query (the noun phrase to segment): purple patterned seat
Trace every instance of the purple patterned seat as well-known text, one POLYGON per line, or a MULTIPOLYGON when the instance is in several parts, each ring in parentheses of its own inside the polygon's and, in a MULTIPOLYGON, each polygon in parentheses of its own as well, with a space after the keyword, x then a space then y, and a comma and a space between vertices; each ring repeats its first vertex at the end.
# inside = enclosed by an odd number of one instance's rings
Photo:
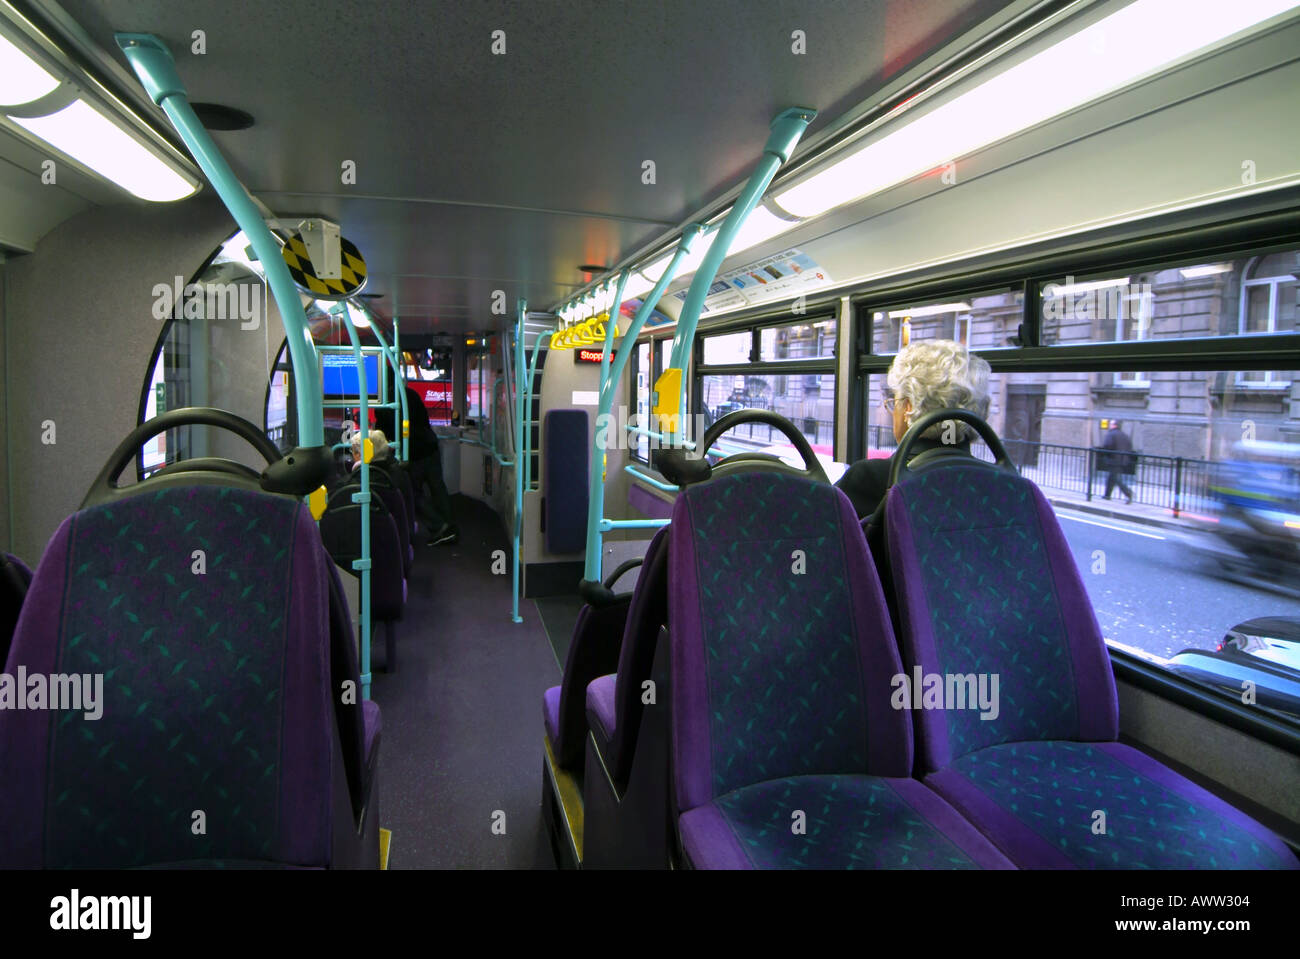
MULTIPOLYGON (((396 670, 396 624, 403 619, 407 596, 403 549, 399 529, 400 520, 388 511, 387 503, 376 487, 373 491, 370 505, 371 589, 371 622, 384 623, 386 652, 385 671, 390 673, 396 670)), ((320 535, 329 554, 342 569, 351 571, 353 561, 361 557, 361 505, 352 502, 350 497, 361 492, 359 481, 331 490, 326 511, 320 520, 320 535)))
POLYGON ((883 547, 895 593, 900 636, 917 736, 917 773, 1019 866, 1041 868, 1294 868, 1299 864, 1282 841, 1254 821, 1137 750, 1118 744, 1118 702, 1110 661, 1089 598, 1051 507, 1031 481, 972 459, 953 456, 917 471, 889 491, 884 512, 883 547))
POLYGON ((881 591, 851 502, 838 489, 785 473, 749 471, 687 488, 677 497, 669 532, 668 610, 671 651, 673 773, 681 848, 687 862, 697 868, 1010 868, 1010 862, 939 797, 909 776, 913 757, 908 717, 890 707, 891 679, 902 670, 881 591))
POLYGON ((610 605, 600 607, 587 605, 581 609, 567 655, 561 685, 549 688, 544 695, 544 723, 556 761, 561 768, 578 773, 582 771, 587 722, 584 705, 587 685, 593 678, 612 671, 618 662, 620 646, 632 594, 625 594, 610 605))
POLYGON ((660 632, 667 621, 667 577, 668 543, 667 526, 658 530, 647 548, 640 577, 628 612, 615 675, 598 677, 586 689, 586 704, 588 721, 604 766, 614 784, 620 789, 626 786, 630 775, 644 710, 643 684, 650 679, 660 632))
POLYGON ((148 488, 115 502, 82 510, 61 524, 38 566, 16 632, 8 664, 33 676, 58 676, 65 692, 76 688, 69 677, 82 677, 80 703, 74 696, 39 710, 0 710, 0 868, 115 868, 145 866, 273 865, 310 868, 378 865, 375 765, 380 730, 377 707, 356 704, 359 694, 350 634, 339 637, 331 622, 347 623, 346 607, 331 606, 331 566, 308 510, 296 500, 246 489, 200 485, 148 488))

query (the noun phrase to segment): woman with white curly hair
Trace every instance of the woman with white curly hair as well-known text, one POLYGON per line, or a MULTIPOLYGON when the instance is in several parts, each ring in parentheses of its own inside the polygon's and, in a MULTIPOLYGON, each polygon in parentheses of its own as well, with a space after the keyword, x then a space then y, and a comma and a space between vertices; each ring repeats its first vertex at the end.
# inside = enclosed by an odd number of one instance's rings
MULTIPOLYGON (((893 415, 893 430, 896 440, 901 441, 913 422, 928 413, 943 409, 964 409, 986 419, 990 403, 989 388, 990 367, 987 361, 970 353, 964 345, 951 340, 928 340, 908 345, 897 354, 888 373, 883 405, 893 415)), ((892 462, 891 458, 862 460, 849 468, 836 485, 850 498, 860 518, 871 516, 885 495, 892 462)), ((975 430, 957 421, 946 421, 929 427, 911 446, 912 457, 947 444, 968 453, 975 430)))

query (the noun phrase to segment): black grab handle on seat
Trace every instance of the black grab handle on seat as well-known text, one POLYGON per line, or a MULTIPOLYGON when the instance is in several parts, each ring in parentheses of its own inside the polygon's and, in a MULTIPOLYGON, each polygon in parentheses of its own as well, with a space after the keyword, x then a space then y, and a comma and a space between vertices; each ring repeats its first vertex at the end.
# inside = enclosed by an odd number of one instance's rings
POLYGON ((926 414, 914 422, 900 442, 892 457, 888 488, 892 487, 909 474, 908 461, 911 448, 924 432, 935 424, 951 420, 958 420, 972 426, 988 446, 995 458, 995 465, 1018 476, 1018 472, 997 435, 985 421, 970 411, 961 409, 947 409, 926 414))
POLYGON ((613 585, 624 573, 643 564, 645 558, 641 557, 628 560, 619 565, 602 583, 590 581, 584 579, 579 582, 579 594, 586 604, 595 607, 606 607, 628 596, 629 594, 615 594, 612 589, 613 585))
POLYGON ((696 448, 701 454, 698 459, 688 457, 685 450, 672 449, 658 451, 654 465, 669 481, 681 487, 706 481, 710 478, 715 467, 707 462, 707 452, 722 435, 739 425, 752 422, 758 422, 777 427, 792 443, 803 459, 807 469, 799 471, 791 467, 778 457, 758 452, 744 452, 725 457, 715 466, 730 462, 752 462, 768 464, 779 464, 793 472, 799 472, 817 482, 828 483, 825 472, 807 440, 787 418, 773 411, 747 408, 728 413, 710 426, 696 448))
POLYGON ((269 464, 256 482, 264 490, 302 496, 321 486, 333 461, 327 448, 298 448, 285 458, 261 429, 231 412, 209 407, 192 407, 170 410, 139 425, 118 445, 93 483, 81 505, 83 509, 150 489, 192 483, 200 477, 214 477, 232 485, 253 485, 246 473, 230 460, 230 466, 217 466, 208 458, 192 461, 187 469, 183 465, 184 461, 170 466, 140 483, 124 488, 116 486, 114 481, 135 458, 140 447, 150 439, 170 429, 192 425, 206 425, 226 430, 240 436, 257 450, 269 464))

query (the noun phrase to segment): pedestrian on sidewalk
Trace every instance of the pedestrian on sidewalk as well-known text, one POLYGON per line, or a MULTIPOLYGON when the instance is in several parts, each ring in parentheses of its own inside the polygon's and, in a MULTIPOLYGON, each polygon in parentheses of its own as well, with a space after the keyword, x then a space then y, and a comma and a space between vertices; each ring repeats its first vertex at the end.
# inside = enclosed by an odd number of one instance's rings
POLYGON ((1102 451, 1098 458, 1098 469, 1106 471, 1107 477, 1104 497, 1109 500, 1116 485, 1125 496, 1128 504, 1133 502, 1132 489, 1125 483, 1125 477, 1132 476, 1135 472, 1137 456, 1134 452, 1130 437, 1122 431, 1120 420, 1111 420, 1101 447, 1102 451))

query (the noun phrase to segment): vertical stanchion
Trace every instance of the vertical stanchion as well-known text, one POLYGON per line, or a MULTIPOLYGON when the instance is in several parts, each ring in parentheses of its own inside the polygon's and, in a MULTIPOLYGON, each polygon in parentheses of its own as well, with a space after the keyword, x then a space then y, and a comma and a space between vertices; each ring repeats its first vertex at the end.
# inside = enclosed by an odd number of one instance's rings
POLYGON ((515 502, 513 532, 512 621, 520 624, 523 620, 519 614, 520 556, 522 521, 524 471, 523 456, 524 410, 523 406, 524 398, 523 378, 524 372, 524 333, 527 310, 527 300, 520 298, 517 304, 517 318, 514 347, 515 365, 514 373, 515 385, 515 438, 514 449, 515 502))
POLYGON ((764 192, 782 163, 786 161, 816 113, 814 109, 797 107, 783 111, 773 120, 770 133, 757 168, 718 231, 694 276, 679 316, 674 336, 670 368, 660 378, 655 391, 662 394, 664 389, 674 389, 675 395, 669 403, 660 395, 660 416, 667 416, 667 426, 660 420, 660 430, 666 434, 670 445, 680 446, 684 435, 680 413, 685 407, 685 383, 683 373, 705 298, 736 234, 764 192))

